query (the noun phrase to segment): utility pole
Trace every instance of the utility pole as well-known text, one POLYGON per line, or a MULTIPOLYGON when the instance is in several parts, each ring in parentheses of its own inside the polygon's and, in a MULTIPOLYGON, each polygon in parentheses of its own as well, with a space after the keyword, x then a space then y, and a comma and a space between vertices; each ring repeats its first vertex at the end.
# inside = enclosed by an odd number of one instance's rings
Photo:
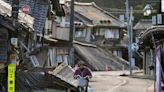
POLYGON ((70 14, 70 30, 69 39, 71 47, 70 52, 71 64, 74 64, 74 49, 73 45, 74 35, 74 0, 71 0, 70 14))
POLYGON ((11 36, 10 43, 11 41, 11 46, 9 47, 11 47, 10 51, 11 49, 10 53, 10 57, 9 61, 10 59, 8 66, 8 70, 7 70, 8 72, 7 85, 8 83, 7 87, 7 89, 8 87, 7 92, 15 92, 15 81, 16 65, 17 62, 16 61, 18 56, 17 56, 18 40, 17 24, 19 9, 19 0, 13 0, 12 3, 12 13, 11 11, 12 19, 12 24, 15 29, 12 33, 11 36))
POLYGON ((127 23, 128 37, 128 41, 129 39, 128 44, 128 55, 129 65, 130 75, 132 75, 132 58, 133 56, 132 53, 133 55, 132 50, 131 44, 132 46, 133 37, 132 28, 133 30, 132 21, 132 10, 129 17, 129 2, 130 1, 126 0, 125 4, 126 6, 126 17, 127 23))
POLYGON ((12 15, 11 13, 12 17, 12 22, 14 27, 16 27, 16 22, 18 19, 19 5, 19 0, 13 0, 12 3, 12 15))

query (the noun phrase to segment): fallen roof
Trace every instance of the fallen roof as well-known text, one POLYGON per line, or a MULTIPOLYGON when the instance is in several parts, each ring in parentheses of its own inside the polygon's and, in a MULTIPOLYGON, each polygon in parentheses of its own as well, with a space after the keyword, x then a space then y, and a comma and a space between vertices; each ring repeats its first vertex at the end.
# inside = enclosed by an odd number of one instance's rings
POLYGON ((18 73, 17 71, 16 78, 16 88, 17 92, 22 92, 23 90, 32 89, 41 89, 45 88, 60 89, 65 89, 70 88, 75 91, 76 89, 76 87, 64 80, 59 77, 55 76, 54 75, 42 72, 25 72, 19 71, 18 73))
POLYGON ((116 26, 118 27, 123 26, 124 23, 122 22, 117 18, 108 12, 100 8, 94 3, 93 2, 91 3, 83 3, 75 2, 75 13, 78 13, 90 20, 93 21, 93 24, 100 25, 101 25, 100 22, 100 20, 109 20, 112 22, 108 25, 111 26, 116 26))
POLYGON ((97 48, 95 47, 87 46, 76 44, 74 44, 74 47, 77 54, 81 56, 81 58, 83 58, 88 65, 92 70, 102 70, 104 71, 108 66, 109 70, 120 70, 122 69, 122 65, 120 63, 113 61, 112 60, 112 59, 107 56, 97 48))
POLYGON ((66 65, 63 63, 59 65, 52 73, 52 75, 56 76, 60 78, 68 83, 69 83, 74 86, 78 86, 76 85, 76 81, 73 77, 74 71, 70 66, 66 65))

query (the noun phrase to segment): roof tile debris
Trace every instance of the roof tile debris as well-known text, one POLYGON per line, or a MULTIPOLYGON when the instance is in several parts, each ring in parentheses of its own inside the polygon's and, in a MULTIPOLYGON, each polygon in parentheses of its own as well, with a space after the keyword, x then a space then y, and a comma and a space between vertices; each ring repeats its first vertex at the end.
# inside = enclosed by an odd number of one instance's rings
POLYGON ((98 70, 102 71, 106 70, 107 66, 109 69, 110 70, 120 70, 122 69, 122 65, 117 62, 113 61, 112 60, 112 59, 107 56, 102 52, 98 49, 94 47, 82 46, 83 45, 74 44, 75 49, 78 54, 83 58, 85 59, 85 62, 88 66, 89 67, 93 70, 99 71, 98 70))

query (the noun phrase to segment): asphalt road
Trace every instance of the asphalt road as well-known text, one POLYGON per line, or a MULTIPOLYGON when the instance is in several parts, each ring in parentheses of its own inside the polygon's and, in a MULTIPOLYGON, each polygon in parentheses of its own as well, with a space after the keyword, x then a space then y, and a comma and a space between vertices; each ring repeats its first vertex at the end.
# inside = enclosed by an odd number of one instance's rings
POLYGON ((122 77, 118 75, 122 73, 120 72, 94 72, 93 74, 93 78, 91 80, 90 85, 92 86, 93 90, 93 92, 153 92, 153 89, 152 91, 148 91, 149 88, 153 85, 153 81, 151 80, 145 79, 141 79, 126 77, 122 77))

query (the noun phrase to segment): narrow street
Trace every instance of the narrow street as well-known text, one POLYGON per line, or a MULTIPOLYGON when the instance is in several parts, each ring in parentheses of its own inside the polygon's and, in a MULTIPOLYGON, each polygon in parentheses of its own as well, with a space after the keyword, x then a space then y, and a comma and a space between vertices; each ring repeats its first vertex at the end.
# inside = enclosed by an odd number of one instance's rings
MULTIPOLYGON (((78 87, 86 86, 87 84, 88 77, 93 77, 90 81, 89 86, 92 90, 87 92, 163 92, 164 88, 164 0, 116 0, 92 0, 0 0, 0 92, 77 92, 78 87), (96 71, 92 75, 92 71, 96 71), (121 76, 120 75, 125 73, 125 75, 121 76)), ((84 91, 82 89, 78 91, 84 91)))
POLYGON ((126 76, 127 77, 122 77, 118 75, 122 73, 120 72, 94 72, 93 74, 94 76, 91 81, 90 84, 92 86, 93 90, 93 92, 153 92, 153 89, 152 91, 148 91, 149 88, 153 85, 153 81, 151 80, 146 79, 142 79, 130 78, 126 76))

